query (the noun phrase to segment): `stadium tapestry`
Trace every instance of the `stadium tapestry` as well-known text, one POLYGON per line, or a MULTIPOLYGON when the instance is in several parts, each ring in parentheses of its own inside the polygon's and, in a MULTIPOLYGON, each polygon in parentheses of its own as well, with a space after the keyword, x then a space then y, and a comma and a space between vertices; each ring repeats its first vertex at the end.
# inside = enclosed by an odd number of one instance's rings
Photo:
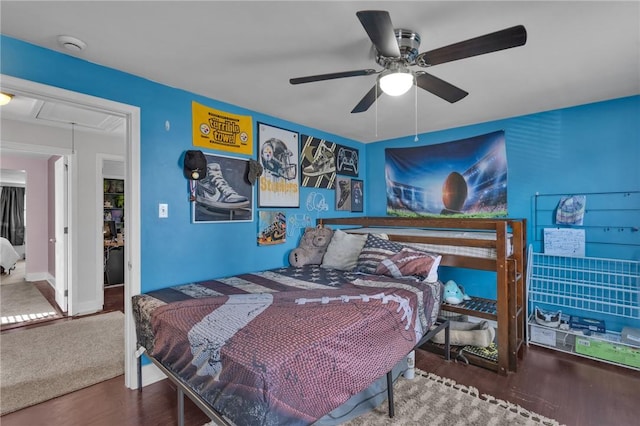
POLYGON ((507 215, 507 163, 504 130, 451 142, 412 148, 389 148, 385 150, 385 172, 388 215, 413 217, 450 215, 457 217, 501 217, 507 215))

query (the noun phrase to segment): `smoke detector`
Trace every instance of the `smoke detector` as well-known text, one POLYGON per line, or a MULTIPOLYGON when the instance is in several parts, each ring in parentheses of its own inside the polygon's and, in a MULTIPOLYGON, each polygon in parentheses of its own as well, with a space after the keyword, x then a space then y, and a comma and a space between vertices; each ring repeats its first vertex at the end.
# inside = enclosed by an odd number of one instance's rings
POLYGON ((58 37, 58 43, 65 49, 72 52, 79 52, 83 50, 87 46, 86 43, 81 40, 71 36, 66 35, 62 35, 58 37))

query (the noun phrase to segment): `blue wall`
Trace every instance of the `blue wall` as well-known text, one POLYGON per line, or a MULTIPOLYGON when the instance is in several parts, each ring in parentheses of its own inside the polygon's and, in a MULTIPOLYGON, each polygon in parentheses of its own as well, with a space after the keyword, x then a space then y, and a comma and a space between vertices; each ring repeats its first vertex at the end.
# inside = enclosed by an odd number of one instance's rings
MULTIPOLYGON (((367 149, 367 188, 385 188, 385 148, 410 147, 448 142, 501 130, 505 131, 508 168, 508 208, 510 217, 527 218, 529 240, 533 242, 533 202, 536 192, 578 194, 587 192, 640 191, 640 96, 625 98, 462 127, 419 135, 418 143, 411 136, 369 145, 367 149)), ((441 278, 454 279, 465 287, 469 294, 487 297, 495 297, 494 286, 485 284, 494 281, 493 274, 441 268, 441 278)), ((618 247, 610 244, 588 246, 587 256, 640 259, 640 249, 639 245, 618 247)), ((368 190, 367 195, 369 215, 386 215, 386 193, 382 190, 374 191, 368 190)), ((640 218, 636 209, 635 226, 640 225, 640 218)), ((537 242, 535 250, 540 252, 541 248, 537 242)))
MULTIPOLYGON (((298 244, 298 237, 290 237, 285 244, 257 247, 257 214, 254 208, 254 221, 237 223, 191 224, 188 180, 183 177, 182 162, 184 151, 194 148, 192 144, 191 102, 196 101, 207 106, 236 114, 252 115, 254 122, 254 136, 258 134, 256 123, 261 122, 359 149, 361 158, 365 158, 365 144, 278 119, 262 113, 251 111, 100 66, 63 54, 2 36, 1 42, 0 73, 140 107, 141 113, 141 162, 140 166, 141 186, 141 288, 143 292, 172 285, 252 271, 278 267, 288 263, 288 252, 298 244), (158 203, 169 203, 169 218, 158 219, 158 203), (164 130, 167 119, 171 123, 170 131, 164 130)), ((301 187, 300 209, 285 209, 288 215, 299 213, 310 215, 314 223, 319 212, 308 212, 305 207, 307 197, 312 191, 323 196, 330 210, 319 213, 321 217, 339 217, 347 215, 363 215, 335 211, 335 191, 301 187)), ((366 176, 366 167, 361 160, 360 176, 366 176)), ((258 140, 254 137, 254 154, 258 140)), ((218 152, 224 156, 231 153, 218 152)))
MULTIPOLYGON (((262 247, 256 245, 257 223, 191 224, 187 182, 182 175, 181 159, 184 151, 191 148, 191 101, 238 114, 252 115, 255 123, 262 122, 360 149, 361 175, 365 180, 365 215, 386 215, 384 168, 384 148, 433 144, 470 137, 504 129, 507 144, 509 216, 532 218, 532 199, 535 193, 621 191, 640 190, 640 96, 614 100, 419 135, 419 142, 413 142, 413 136, 367 145, 234 106, 159 84, 7 37, 1 36, 0 73, 141 107, 141 198, 142 290, 146 291, 179 283, 280 266, 287 263, 288 252, 297 244, 297 238, 290 238, 285 245, 262 247), (169 219, 157 219, 157 204, 169 203, 169 219), (164 124, 168 119, 172 129, 166 132, 164 124)), ((493 298, 493 286, 482 285, 492 274, 468 274, 464 271, 443 271, 443 277, 451 276, 467 287, 468 293, 493 298)), ((336 212, 333 190, 314 190, 325 197, 330 211, 319 214, 324 217, 344 216, 346 212, 336 212)), ((301 188, 300 209, 287 209, 287 214, 306 213, 316 219, 316 212, 306 212, 305 203, 311 189, 301 188)), ((616 255, 623 258, 640 258, 639 248, 634 247, 616 255)))

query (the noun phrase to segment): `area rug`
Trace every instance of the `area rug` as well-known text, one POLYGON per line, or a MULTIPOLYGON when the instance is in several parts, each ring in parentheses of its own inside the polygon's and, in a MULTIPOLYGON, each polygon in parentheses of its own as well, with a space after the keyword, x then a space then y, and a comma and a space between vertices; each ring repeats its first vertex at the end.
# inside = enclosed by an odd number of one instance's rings
POLYGON ((124 314, 118 311, 8 333, 0 334, 0 416, 109 379, 124 374, 124 314))
MULTIPOLYGON (((476 388, 461 385, 452 380, 416 369, 415 379, 409 380, 400 377, 394 385, 395 416, 389 419, 387 401, 368 413, 340 425, 343 426, 381 426, 386 425, 401 426, 509 426, 514 425, 537 426, 543 425, 552 426, 559 426, 558 422, 527 410, 516 404, 500 400, 485 394, 480 395, 476 388)), ((202 426, 216 426, 213 421, 202 426)))
POLYGON ((461 385, 450 379, 443 378, 431 373, 427 373, 416 369, 416 375, 412 381, 400 377, 394 385, 395 417, 388 418, 388 405, 386 401, 372 411, 344 424, 348 426, 393 425, 422 425, 437 426, 468 425, 498 426, 505 425, 541 425, 558 426, 558 422, 527 410, 516 404, 494 398, 490 395, 480 394, 476 388, 461 385))
POLYGON ((3 284, 0 288, 0 319, 2 325, 12 324, 49 318, 54 318, 59 316, 54 307, 50 304, 33 283, 25 281, 9 284, 3 284))

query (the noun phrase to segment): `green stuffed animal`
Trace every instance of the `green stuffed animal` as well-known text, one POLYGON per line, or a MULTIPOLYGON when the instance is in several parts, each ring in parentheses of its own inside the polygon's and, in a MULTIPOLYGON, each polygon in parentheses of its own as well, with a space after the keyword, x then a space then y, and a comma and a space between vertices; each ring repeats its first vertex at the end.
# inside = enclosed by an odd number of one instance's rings
POLYGON ((292 266, 300 267, 309 264, 321 264, 325 253, 333 235, 333 230, 319 225, 315 228, 309 227, 305 229, 305 231, 297 248, 291 251, 289 257, 289 261, 292 266))

